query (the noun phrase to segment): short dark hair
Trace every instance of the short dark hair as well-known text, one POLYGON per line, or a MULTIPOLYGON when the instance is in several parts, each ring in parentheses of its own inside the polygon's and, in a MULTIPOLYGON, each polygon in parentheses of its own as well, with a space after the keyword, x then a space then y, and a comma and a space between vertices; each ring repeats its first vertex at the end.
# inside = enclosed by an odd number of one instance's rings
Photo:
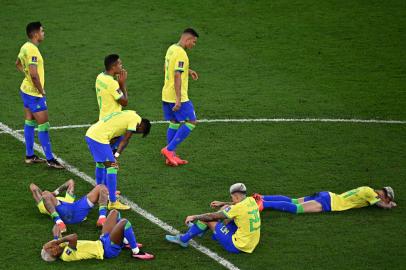
POLYGON ((185 33, 193 35, 195 37, 199 37, 198 33, 192 28, 188 28, 184 30, 183 33, 183 34, 187 34, 185 33))
POLYGON ((37 22, 32 22, 28 24, 27 23, 26 29, 26 33, 29 38, 31 38, 34 33, 35 32, 39 31, 42 25, 41 24, 38 20, 37 22))
POLYGON ((143 135, 142 138, 143 136, 143 138, 147 136, 150 133, 151 125, 150 121, 148 119, 142 118, 141 123, 144 128, 143 133, 142 131, 143 135))
POLYGON ((106 56, 104 60, 105 69, 108 70, 110 70, 115 63, 116 63, 119 58, 119 55, 117 54, 111 54, 107 56, 106 56))

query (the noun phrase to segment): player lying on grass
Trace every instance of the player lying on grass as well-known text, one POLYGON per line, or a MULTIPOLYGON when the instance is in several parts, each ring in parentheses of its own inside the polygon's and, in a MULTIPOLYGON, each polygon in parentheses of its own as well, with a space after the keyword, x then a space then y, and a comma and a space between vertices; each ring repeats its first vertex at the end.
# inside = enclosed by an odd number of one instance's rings
POLYGON ((125 111, 111 113, 94 124, 87 130, 85 139, 87 143, 89 150, 92 155, 97 168, 102 168, 98 171, 96 168, 96 182, 101 183, 104 177, 102 172, 106 167, 106 184, 108 188, 110 201, 108 205, 108 209, 117 209, 126 210, 130 208, 130 207, 119 202, 116 197, 118 164, 117 160, 119 156, 125 149, 134 133, 138 134, 142 133, 145 138, 150 132, 151 125, 149 120, 140 117, 135 111, 129 110, 123 110, 125 111), (111 139, 123 136, 123 137, 114 155, 110 145, 111 139))
POLYGON ((95 241, 79 240, 76 234, 71 234, 61 238, 61 233, 59 228, 55 225, 53 229, 54 238, 58 238, 60 239, 55 239, 43 245, 41 252, 41 256, 44 261, 50 262, 54 261, 58 258, 64 261, 75 261, 87 259, 108 259, 117 257, 121 252, 122 248, 126 247, 131 249, 131 256, 137 259, 146 260, 150 260, 154 258, 154 255, 142 251, 139 249, 143 246, 137 243, 136 238, 131 223, 126 219, 120 219, 120 213, 116 210, 111 210, 103 226, 101 235, 99 239, 95 241))
POLYGON ((213 231, 213 239, 219 242, 226 251, 233 253, 239 253, 241 252, 252 253, 259 241, 260 237, 260 231, 261 221, 257 204, 253 198, 246 196, 246 186, 240 182, 229 187, 232 201, 232 205, 225 205, 219 212, 188 216, 184 222, 190 227, 186 234, 171 236, 173 235, 166 235, 166 239, 171 242, 179 244, 183 247, 187 247, 190 239, 205 232, 208 228, 213 231), (195 224, 189 224, 193 222, 195 224))
POLYGON ((296 199, 281 195, 266 195, 254 194, 254 197, 260 205, 260 210, 268 208, 297 214, 302 213, 327 212, 334 211, 342 211, 354 208, 360 208, 375 205, 381 208, 388 209, 396 207, 396 203, 394 201, 394 190, 390 187, 384 187, 381 189, 375 190, 367 186, 363 186, 340 194, 336 194, 328 191, 324 191, 316 193, 314 195, 303 197, 296 199))
POLYGON ((46 190, 42 191, 38 186, 33 183, 30 184, 30 189, 39 210, 43 214, 50 215, 55 223, 63 233, 66 231, 66 224, 74 224, 79 223, 85 220, 89 212, 97 202, 99 205, 99 217, 96 224, 97 226, 101 226, 106 222, 107 208, 107 202, 108 192, 106 186, 102 185, 97 185, 86 195, 75 202, 74 187, 74 181, 70 179, 54 191, 50 192, 46 190), (66 190, 65 197, 59 197, 57 196, 66 190))

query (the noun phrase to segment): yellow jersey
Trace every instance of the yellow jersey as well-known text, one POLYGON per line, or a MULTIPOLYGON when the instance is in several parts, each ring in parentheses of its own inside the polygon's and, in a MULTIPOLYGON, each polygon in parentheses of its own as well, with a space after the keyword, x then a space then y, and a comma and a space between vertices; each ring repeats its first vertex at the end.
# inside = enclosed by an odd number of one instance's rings
POLYGON ((25 77, 20 87, 21 91, 29 95, 33 96, 42 97, 42 94, 39 93, 37 88, 34 85, 31 78, 29 70, 30 65, 37 65, 37 70, 42 87, 44 88, 45 81, 44 72, 44 62, 41 54, 37 46, 28 40, 21 48, 19 53, 18 58, 22 64, 25 77))
POLYGON ((123 92, 121 90, 118 82, 110 75, 106 74, 103 72, 97 76, 95 84, 96 92, 97 99, 99 107, 99 120, 108 115, 114 112, 119 112, 122 110, 122 106, 116 101, 123 96, 123 92))
MULTIPOLYGON (((57 200, 69 203, 73 203, 75 201, 75 197, 71 195, 68 192, 67 194, 66 192, 65 197, 56 197, 57 200)), ((51 215, 50 214, 47 210, 44 204, 43 198, 37 205, 38 208, 40 213, 47 215, 51 215)))
POLYGON ((98 259, 103 260, 104 256, 104 251, 102 242, 100 240, 94 241, 82 240, 78 240, 77 243, 76 249, 71 248, 65 243, 60 245, 65 248, 64 249, 62 254, 60 255, 60 259, 64 261, 75 261, 87 259, 98 259))
POLYGON ((363 186, 343 193, 341 194, 337 194, 329 192, 331 199, 331 211, 340 211, 347 210, 353 208, 359 208, 364 207, 375 204, 380 201, 378 195, 371 187, 363 186))
POLYGON ((259 242, 260 238, 260 233, 261 221, 258 207, 254 198, 248 197, 242 201, 223 210, 223 212, 227 218, 233 219, 235 223, 238 228, 234 235, 232 236, 232 240, 235 247, 244 252, 252 253, 255 248, 259 242))
POLYGON ((136 131, 137 126, 141 123, 141 118, 135 111, 129 110, 124 110, 120 112, 114 112, 106 116, 90 127, 86 132, 86 136, 100 143, 105 144, 109 144, 111 139, 124 135, 128 131, 136 131))
POLYGON ((165 58, 165 74, 164 85, 162 91, 162 100, 166 102, 172 103, 176 103, 176 96, 174 84, 175 82, 175 72, 181 72, 181 81, 182 79, 181 88, 181 102, 185 102, 189 100, 188 95, 188 82, 189 60, 186 52, 179 44, 174 44, 168 48, 165 58))

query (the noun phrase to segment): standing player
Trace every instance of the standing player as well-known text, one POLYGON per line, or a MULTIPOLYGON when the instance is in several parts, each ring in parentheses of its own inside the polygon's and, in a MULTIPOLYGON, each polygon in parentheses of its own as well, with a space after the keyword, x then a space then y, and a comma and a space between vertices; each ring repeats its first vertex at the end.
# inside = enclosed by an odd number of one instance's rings
POLYGON ((190 239, 203 233, 208 228, 214 232, 213 239, 217 240, 224 249, 232 253, 238 253, 243 252, 251 254, 259 242, 261 221, 257 204, 253 198, 246 196, 246 188, 244 184, 240 183, 236 183, 230 187, 230 192, 232 200, 232 205, 225 205, 223 210, 213 213, 209 213, 205 214, 188 216, 184 222, 189 226, 190 222, 195 222, 184 235, 167 235, 166 239, 171 242, 181 245, 183 247, 187 247, 190 239), (229 219, 228 223, 219 221, 229 219))
MULTIPOLYGON (((102 165, 107 168, 106 182, 109 192, 109 201, 108 208, 126 210, 130 208, 129 206, 123 204, 116 199, 118 162, 116 160, 124 150, 128 144, 133 133, 142 133, 145 138, 150 132, 151 125, 148 119, 141 118, 135 111, 129 110, 125 110, 120 112, 115 112, 103 118, 89 128, 86 133, 86 141, 89 149, 93 157, 97 167, 101 167, 102 165), (119 145, 115 154, 114 155, 110 145, 111 139, 122 136, 123 138, 119 145)), ((101 181, 100 179, 96 179, 97 183, 101 181)), ((99 177, 104 177, 101 175, 95 175, 99 177)))
POLYGON ((113 210, 109 214, 105 223, 102 229, 102 234, 97 241, 78 240, 77 234, 71 234, 61 238, 61 233, 56 225, 53 229, 54 239, 43 245, 41 252, 41 256, 44 261, 50 262, 54 261, 58 258, 65 262, 89 259, 101 259, 99 260, 114 258, 119 255, 126 242, 131 249, 131 257, 142 260, 150 260, 154 258, 154 255, 141 251, 140 248, 142 245, 137 243, 131 222, 126 219, 121 219, 120 214, 117 210, 113 210))
POLYGON ((25 161, 27 164, 42 163, 46 162, 49 167, 60 169, 64 168, 53 156, 49 134, 50 125, 48 121, 48 116, 44 85, 45 81, 44 74, 44 61, 38 47, 40 43, 44 40, 44 30, 40 22, 32 22, 27 25, 26 32, 29 39, 21 48, 16 61, 16 65, 17 69, 26 75, 20 87, 20 93, 24 106, 25 120, 24 133, 26 145, 26 156, 25 161), (46 161, 35 155, 33 149, 35 133, 35 128, 38 124, 38 137, 46 157, 46 161))
MULTIPOLYGON (((127 71, 123 67, 121 60, 117 54, 112 54, 105 57, 104 61, 105 71, 101 73, 97 76, 95 84, 97 100, 99 108, 99 120, 112 113, 122 111, 122 107, 126 107, 128 104, 128 95, 126 87, 127 71), (118 76, 118 80, 115 80, 114 76, 118 76)), ((103 164, 99 164, 95 170, 97 184, 105 184, 106 170, 103 164)), ((114 153, 123 138, 122 136, 112 140, 114 141, 111 145, 114 153)))
POLYGON ((355 208, 360 208, 375 205, 381 208, 390 209, 397 206, 394 200, 394 190, 390 187, 384 187, 381 189, 375 190, 367 186, 363 186, 340 194, 337 194, 327 191, 318 192, 313 195, 296 199, 281 195, 266 195, 254 194, 254 197, 263 209, 271 208, 276 210, 288 212, 296 214, 303 213, 325 212, 336 211, 342 211, 355 208))
POLYGON ((192 76, 193 81, 198 79, 198 74, 189 68, 189 60, 185 49, 190 49, 194 47, 199 36, 197 32, 191 28, 184 30, 178 43, 170 46, 167 51, 165 58, 165 63, 164 67, 165 75, 164 85, 162 91, 163 111, 165 120, 170 121, 167 133, 167 146, 160 151, 166 158, 166 165, 176 166, 189 163, 176 156, 175 150, 180 143, 187 138, 196 125, 196 117, 193 105, 188 96, 188 75, 192 76))

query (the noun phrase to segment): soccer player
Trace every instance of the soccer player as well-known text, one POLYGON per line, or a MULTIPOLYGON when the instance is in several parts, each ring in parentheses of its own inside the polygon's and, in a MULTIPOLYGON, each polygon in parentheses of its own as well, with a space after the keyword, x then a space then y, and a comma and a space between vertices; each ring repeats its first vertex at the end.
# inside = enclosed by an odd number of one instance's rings
POLYGON ((193 80, 198 80, 198 74, 189 67, 189 60, 185 49, 193 49, 199 36, 197 32, 191 28, 187 28, 182 34, 178 43, 170 46, 167 51, 165 58, 164 72, 165 76, 164 85, 162 91, 163 111, 165 120, 170 121, 167 133, 167 146, 160 151, 166 158, 166 164, 173 166, 183 165, 189 162, 181 159, 176 153, 177 146, 188 137, 197 124, 197 121, 193 104, 189 99, 188 94, 188 77, 191 76, 193 80))
MULTIPOLYGON (((128 94, 126 86, 127 72, 123 67, 122 61, 117 54, 111 54, 106 56, 104 60, 105 71, 101 73, 97 76, 95 84, 97 100, 99 108, 99 120, 112 113, 122 111, 122 107, 126 107, 128 104, 128 94), (116 81, 115 77, 119 77, 116 81)), ((103 177, 98 177, 96 176, 97 184, 105 184, 106 170, 105 168, 96 167, 96 175, 103 175, 103 177)), ((123 138, 123 137, 114 138, 110 143, 114 153, 123 138)))
POLYGON ((117 257, 127 242, 129 247, 131 250, 131 257, 142 260, 150 260, 154 258, 154 255, 141 251, 140 248, 142 245, 137 243, 131 222, 126 219, 121 219, 118 210, 112 210, 109 214, 105 223, 102 229, 102 233, 99 240, 94 241, 82 240, 78 240, 77 234, 71 234, 58 239, 61 235, 57 226, 53 227, 54 240, 50 241, 43 245, 41 252, 41 256, 44 261, 50 262, 54 261, 58 258, 65 262, 89 259, 108 259, 117 257))
POLYGON ((102 185, 97 185, 86 195, 79 200, 75 202, 74 187, 75 182, 71 179, 52 192, 46 191, 42 191, 38 186, 33 183, 30 184, 30 189, 35 200, 40 213, 51 216, 56 225, 60 228, 62 232, 66 231, 66 224, 76 224, 85 220, 88 214, 97 202, 99 205, 99 217, 96 224, 97 226, 101 227, 106 220, 107 210, 107 200, 108 192, 106 186, 102 185), (57 196, 66 190, 66 193, 64 197, 57 196))
MULTIPOLYGON (((96 168, 106 168, 107 172, 106 181, 109 193, 109 200, 108 209, 117 209, 126 210, 130 208, 130 207, 119 202, 116 197, 118 164, 117 160, 128 144, 131 137, 134 133, 142 133, 145 138, 150 132, 151 125, 149 120, 140 117, 135 111, 129 110, 124 110, 122 111, 109 114, 94 124, 87 130, 85 140, 96 164, 96 168), (113 152, 110 146, 111 139, 122 136, 123 138, 119 145, 115 154, 113 156, 113 152)), ((101 182, 104 177, 102 173, 98 174, 96 169, 96 182, 101 182)))
POLYGON ((45 81, 44 76, 44 60, 38 48, 39 44, 44 40, 44 30, 40 22, 32 22, 27 25, 26 32, 29 39, 21 48, 16 61, 16 65, 17 69, 26 75, 20 87, 20 93, 24 107, 25 119, 24 132, 26 147, 26 154, 25 163, 30 164, 46 162, 49 167, 60 169, 64 168, 53 156, 49 134, 50 125, 48 121, 48 115, 44 85, 45 81), (35 128, 38 124, 38 137, 46 157, 46 160, 34 155, 34 146, 35 128))
POLYGON ((190 228, 185 234, 172 236, 173 235, 166 235, 166 240, 180 245, 187 248, 189 240, 198 235, 204 233, 208 228, 213 231, 213 239, 218 241, 223 248, 229 252, 234 253, 238 253, 243 252, 251 254, 259 242, 261 221, 257 204, 253 198, 246 196, 246 188, 244 184, 240 183, 236 183, 230 187, 230 192, 232 200, 232 204, 223 206, 223 209, 217 212, 198 215, 193 215, 186 218, 185 222, 190 228), (220 221, 222 220, 228 220, 228 223, 220 221), (194 221, 193 225, 189 224, 194 221))
POLYGON ((267 195, 253 194, 258 203, 264 207, 260 208, 266 209, 269 208, 281 211, 289 212, 293 214, 323 212, 342 211, 354 208, 360 208, 375 205, 380 208, 389 209, 396 207, 397 205, 394 201, 394 191, 390 186, 375 190, 367 186, 363 186, 340 194, 336 194, 328 191, 324 191, 316 193, 314 195, 303 197, 296 199, 281 195, 267 195))

